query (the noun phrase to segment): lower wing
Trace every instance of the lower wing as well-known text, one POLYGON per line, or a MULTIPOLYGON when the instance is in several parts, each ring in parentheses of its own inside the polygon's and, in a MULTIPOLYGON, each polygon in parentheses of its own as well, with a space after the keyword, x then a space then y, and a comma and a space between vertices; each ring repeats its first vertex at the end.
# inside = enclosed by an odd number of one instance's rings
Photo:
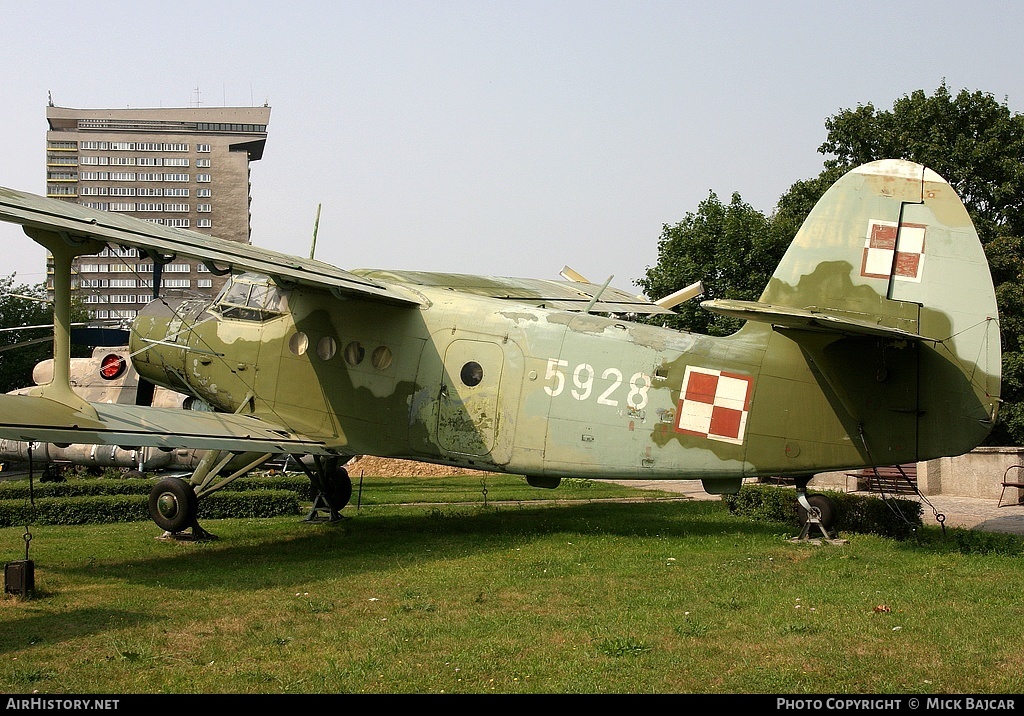
POLYGON ((117 404, 90 403, 97 416, 90 416, 75 408, 44 397, 0 394, 0 438, 60 444, 93 444, 171 449, 182 447, 239 452, 246 451, 275 453, 336 454, 324 441, 298 434, 253 415, 221 413, 117 404))

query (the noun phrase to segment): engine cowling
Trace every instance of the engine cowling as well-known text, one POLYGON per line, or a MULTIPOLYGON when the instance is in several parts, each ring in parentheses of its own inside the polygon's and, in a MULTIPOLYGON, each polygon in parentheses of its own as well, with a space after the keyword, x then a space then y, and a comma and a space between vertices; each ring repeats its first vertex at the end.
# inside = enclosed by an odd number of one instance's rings
POLYGON ((156 385, 188 394, 195 392, 186 380, 186 355, 190 342, 196 339, 191 334, 197 321, 210 305, 210 301, 195 299, 158 299, 150 302, 140 311, 133 324, 129 345, 134 367, 140 376, 156 385))

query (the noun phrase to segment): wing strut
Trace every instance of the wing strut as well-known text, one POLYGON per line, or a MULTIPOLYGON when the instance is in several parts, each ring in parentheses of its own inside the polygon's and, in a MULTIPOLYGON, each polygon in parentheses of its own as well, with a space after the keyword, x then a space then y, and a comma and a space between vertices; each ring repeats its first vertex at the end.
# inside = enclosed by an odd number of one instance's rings
POLYGON ((53 377, 50 383, 40 386, 36 394, 75 409, 92 419, 99 419, 95 409, 72 389, 70 382, 71 282, 72 262, 76 256, 97 253, 103 249, 103 243, 90 239, 78 240, 67 235, 26 227, 25 231, 33 240, 47 248, 53 257, 54 265, 53 284, 54 292, 53 377))

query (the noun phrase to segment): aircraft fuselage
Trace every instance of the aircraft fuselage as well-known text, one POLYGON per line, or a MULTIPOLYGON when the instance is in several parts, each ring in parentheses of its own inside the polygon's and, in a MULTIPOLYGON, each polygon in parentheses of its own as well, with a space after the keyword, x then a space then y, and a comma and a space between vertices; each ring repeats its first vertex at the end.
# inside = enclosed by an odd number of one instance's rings
MULTIPOLYGON (((326 292, 298 288, 282 292, 265 282, 278 302, 273 310, 263 308, 263 293, 247 307, 223 301, 185 301, 172 312, 159 300, 150 304, 135 322, 132 347, 138 372, 152 382, 196 396, 218 410, 262 414, 296 432, 324 439, 342 454, 390 456, 522 474, 538 478, 597 477, 624 479, 694 478, 731 483, 743 476, 797 474, 865 463, 864 447, 849 438, 857 430, 794 343, 758 324, 727 338, 712 338, 587 313, 549 310, 422 286, 423 307, 413 308, 339 299, 326 292), (767 346, 774 340, 774 358, 766 363, 767 346)), ((864 349, 863 361, 884 361, 893 368, 888 403, 874 408, 896 414, 891 401, 909 400, 917 346, 864 349)), ((875 449, 888 464, 917 459, 914 420, 896 416, 891 432, 873 436, 875 449)))

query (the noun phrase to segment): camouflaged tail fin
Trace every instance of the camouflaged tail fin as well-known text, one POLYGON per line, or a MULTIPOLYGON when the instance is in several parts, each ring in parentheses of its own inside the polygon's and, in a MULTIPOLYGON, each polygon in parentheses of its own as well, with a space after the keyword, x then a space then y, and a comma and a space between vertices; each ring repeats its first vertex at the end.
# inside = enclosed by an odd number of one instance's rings
POLYGON ((852 170, 829 189, 809 215, 758 302, 712 302, 708 308, 773 326, 764 362, 784 378, 791 344, 798 344, 837 411, 844 414, 862 447, 863 461, 884 465, 965 453, 980 444, 994 425, 1000 393, 1001 357, 996 299, 986 257, 968 212, 948 182, 926 167, 902 160, 882 160, 852 170))

